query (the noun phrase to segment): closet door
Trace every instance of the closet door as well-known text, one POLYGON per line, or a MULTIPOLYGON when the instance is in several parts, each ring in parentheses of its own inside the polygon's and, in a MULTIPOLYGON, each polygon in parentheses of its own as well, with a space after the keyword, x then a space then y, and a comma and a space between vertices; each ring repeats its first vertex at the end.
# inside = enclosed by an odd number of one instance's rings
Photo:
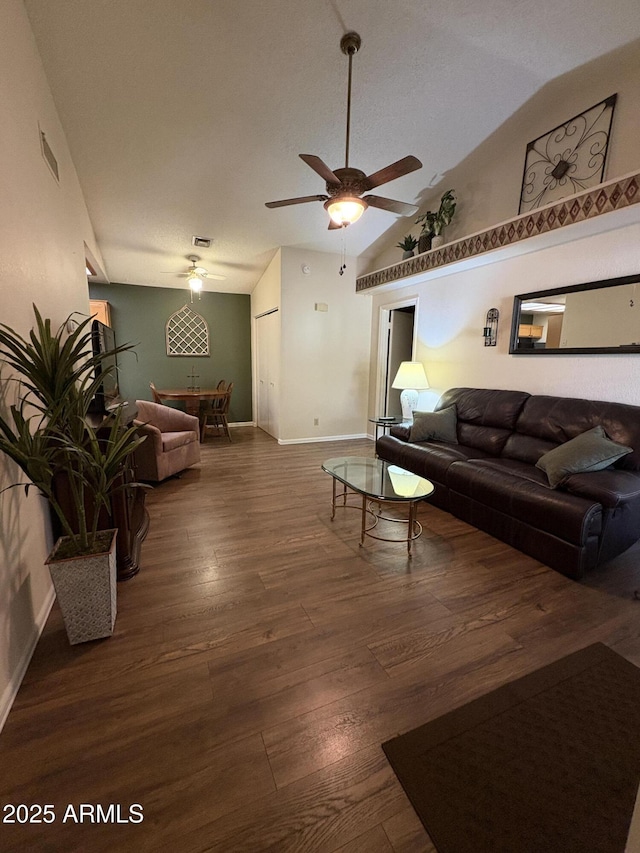
POLYGON ((257 426, 274 437, 278 438, 278 389, 279 367, 279 315, 277 310, 256 318, 257 358, 257 426))

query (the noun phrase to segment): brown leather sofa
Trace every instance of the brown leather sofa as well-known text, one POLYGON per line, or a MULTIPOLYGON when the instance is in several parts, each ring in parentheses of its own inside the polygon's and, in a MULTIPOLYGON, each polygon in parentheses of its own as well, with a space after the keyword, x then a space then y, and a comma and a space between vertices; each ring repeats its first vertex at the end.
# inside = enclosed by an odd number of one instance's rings
POLYGON ((377 440, 376 446, 379 457, 431 480, 437 486, 430 502, 574 579, 580 579, 585 572, 612 559, 640 539, 640 406, 548 396, 534 396, 518 391, 458 388, 447 391, 437 403, 435 412, 456 405, 458 444, 436 441, 410 442, 408 427, 398 426, 377 440), (600 424, 610 439, 633 449, 608 469, 569 475, 558 488, 551 489, 546 473, 535 466, 543 454, 600 424))

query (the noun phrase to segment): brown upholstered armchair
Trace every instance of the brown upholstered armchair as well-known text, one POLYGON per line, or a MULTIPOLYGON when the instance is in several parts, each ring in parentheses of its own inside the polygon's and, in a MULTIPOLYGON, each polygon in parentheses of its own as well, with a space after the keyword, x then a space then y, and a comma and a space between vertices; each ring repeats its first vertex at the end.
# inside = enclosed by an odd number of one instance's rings
POLYGON ((138 411, 135 422, 142 434, 146 434, 147 438, 135 451, 136 475, 139 479, 158 482, 182 471, 186 468, 200 461, 199 424, 198 418, 173 408, 145 400, 136 400, 138 411))

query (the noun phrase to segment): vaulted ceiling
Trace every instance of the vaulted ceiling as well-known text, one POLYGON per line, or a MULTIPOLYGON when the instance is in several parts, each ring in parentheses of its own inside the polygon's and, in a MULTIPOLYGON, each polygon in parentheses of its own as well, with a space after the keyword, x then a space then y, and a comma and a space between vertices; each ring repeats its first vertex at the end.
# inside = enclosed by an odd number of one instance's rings
MULTIPOLYGON (((320 202, 268 211, 266 201, 325 192, 324 181, 297 157, 299 153, 318 155, 333 169, 344 166, 348 61, 338 46, 344 31, 357 30, 363 46, 354 58, 350 164, 369 174, 410 153, 418 157, 425 167, 375 191, 381 195, 420 205, 443 174, 462 160, 549 80, 640 36, 639 0, 618 0, 605 8, 600 0, 449 0, 441 4, 412 0, 24 0, 80 180, 109 281, 183 288, 188 255, 197 254, 208 271, 226 276, 226 281, 207 281, 204 289, 249 293, 279 245, 339 253, 341 232, 327 230, 328 217, 320 202), (211 249, 193 249, 193 235, 213 238, 211 249)), ((364 255, 397 220, 397 215, 370 208, 346 233, 348 254, 364 255)))

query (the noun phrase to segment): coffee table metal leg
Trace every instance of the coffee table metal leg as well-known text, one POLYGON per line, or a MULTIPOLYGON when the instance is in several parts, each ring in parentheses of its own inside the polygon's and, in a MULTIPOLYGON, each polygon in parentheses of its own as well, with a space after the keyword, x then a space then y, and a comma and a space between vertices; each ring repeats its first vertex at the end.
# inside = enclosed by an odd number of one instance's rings
POLYGON ((407 546, 408 556, 410 559, 412 556, 412 543, 414 535, 415 520, 417 503, 416 501, 410 501, 409 506, 409 514, 407 546))
POLYGON ((338 481, 336 478, 332 478, 332 507, 331 520, 333 521, 335 517, 335 512, 338 499, 342 498, 342 506, 347 507, 347 494, 348 492, 346 484, 342 484, 342 491, 337 493, 337 485, 338 481))
POLYGON ((362 498, 362 502, 361 525, 361 535, 360 546, 362 547, 364 544, 366 529, 367 497, 363 493, 362 498))

